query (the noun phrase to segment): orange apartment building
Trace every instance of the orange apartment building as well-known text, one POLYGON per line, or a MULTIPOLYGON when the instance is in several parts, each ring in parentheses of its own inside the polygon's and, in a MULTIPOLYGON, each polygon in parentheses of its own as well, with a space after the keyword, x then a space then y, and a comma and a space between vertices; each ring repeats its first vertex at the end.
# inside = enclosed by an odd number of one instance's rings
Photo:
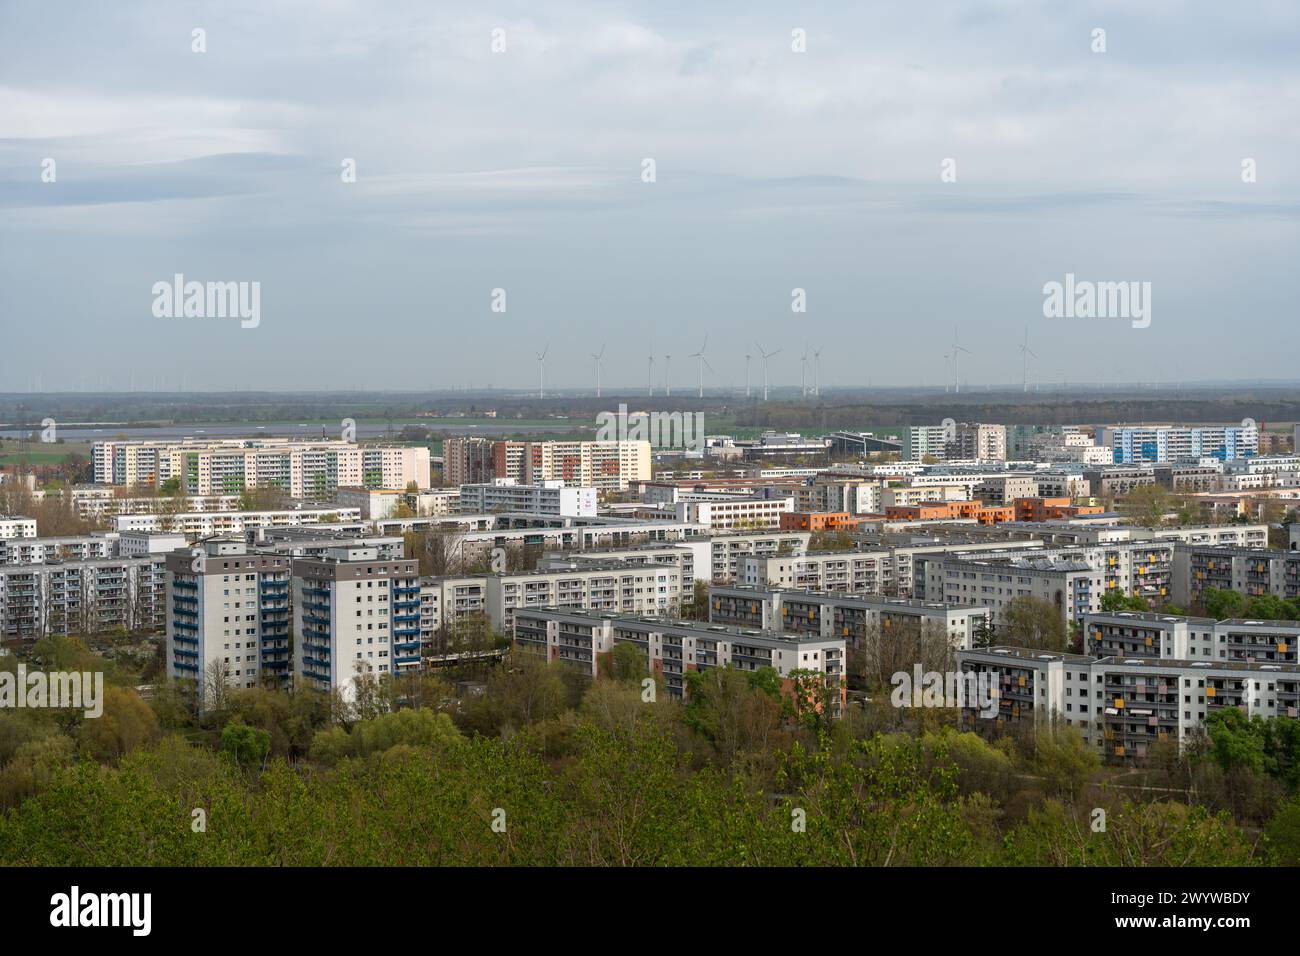
POLYGON ((1016 510, 1013 506, 988 505, 978 500, 959 500, 947 502, 926 502, 911 506, 891 506, 886 508, 886 520, 897 521, 925 521, 959 519, 972 519, 983 525, 991 525, 1015 520, 1016 510))
POLYGON ((1105 512, 1104 506, 1096 505, 1074 505, 1069 497, 1028 497, 1014 499, 1015 520, 1019 522, 1038 522, 1065 519, 1078 516, 1101 514, 1105 512))
POLYGON ((840 531, 849 532, 858 531, 862 518, 852 516, 846 512, 812 512, 800 511, 783 513, 780 517, 780 531, 833 532, 840 531))

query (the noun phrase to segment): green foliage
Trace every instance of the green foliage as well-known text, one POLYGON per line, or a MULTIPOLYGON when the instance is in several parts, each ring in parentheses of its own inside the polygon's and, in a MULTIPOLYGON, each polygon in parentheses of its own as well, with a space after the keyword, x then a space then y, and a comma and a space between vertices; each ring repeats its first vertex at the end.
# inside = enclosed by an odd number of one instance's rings
POLYGON ((1062 652, 1068 650, 1068 633, 1063 612, 1049 602, 1028 596, 1021 596, 1010 601, 1004 611, 1005 622, 1002 633, 1002 642, 1011 646, 1062 652))
POLYGON ((1114 613, 1124 611, 1131 611, 1146 612, 1152 610, 1146 598, 1139 595, 1128 596, 1118 589, 1107 590, 1100 601, 1100 610, 1105 613, 1114 613))
POLYGON ((221 750, 231 755, 239 765, 260 765, 270 751, 270 734, 237 721, 226 725, 221 734, 221 750))
POLYGON ((1243 769, 1277 779, 1293 792, 1300 787, 1300 722, 1289 718, 1248 717, 1237 708, 1226 708, 1210 714, 1206 721, 1206 730, 1210 743, 1209 755, 1225 771, 1243 769))

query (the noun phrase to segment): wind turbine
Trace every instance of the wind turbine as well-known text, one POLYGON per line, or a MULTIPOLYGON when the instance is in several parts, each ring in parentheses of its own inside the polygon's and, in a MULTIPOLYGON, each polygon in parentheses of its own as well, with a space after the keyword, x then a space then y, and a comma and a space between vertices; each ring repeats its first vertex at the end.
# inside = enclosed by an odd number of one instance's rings
POLYGON ((705 350, 707 346, 708 333, 706 332, 703 345, 697 353, 693 353, 690 357, 696 357, 698 360, 698 366, 699 386, 698 397, 703 398, 703 372, 706 365, 709 367, 710 371, 714 371, 705 357, 705 350))
POLYGON ((958 341, 957 330, 954 329, 953 357, 954 363, 954 394, 960 393, 960 354, 963 353, 971 354, 969 350, 961 346, 958 341))
POLYGON ((763 398, 765 402, 768 400, 769 384, 768 369, 768 359, 778 354, 781 350, 779 349, 769 353, 764 351, 760 344, 755 343, 763 362, 763 398))
POLYGON ((665 359, 665 397, 671 397, 671 354, 666 352, 665 359))
POLYGON ((648 357, 648 376, 647 380, 648 386, 648 395, 653 397, 653 368, 654 364, 653 345, 653 339, 651 335, 650 342, 650 351, 648 357))
POLYGON ((947 378, 949 365, 950 355, 946 351, 943 355, 945 365, 944 380, 945 394, 949 393, 949 382, 947 378))
POLYGON ((814 361, 813 395, 820 398, 820 356, 822 349, 819 347, 813 351, 814 361))
POLYGON ((1026 394, 1028 391, 1028 369, 1027 365, 1028 357, 1033 356, 1037 362, 1038 356, 1029 349, 1028 344, 1028 326, 1025 326, 1025 340, 1020 349, 1022 354, 1023 376, 1023 389, 1026 394))
POLYGON ((805 345, 805 351, 801 359, 801 397, 806 399, 807 395, 807 373, 808 351, 807 345, 805 345))
POLYGON ((536 353, 539 375, 539 399, 544 398, 544 362, 546 355, 549 351, 549 343, 541 353, 536 353))
POLYGON ((745 358, 745 394, 746 398, 750 398, 751 394, 750 379, 750 364, 752 357, 749 353, 746 353, 745 358))
POLYGON ((602 344, 601 350, 597 353, 590 353, 594 361, 595 369, 596 391, 596 398, 601 397, 601 361, 606 345, 602 344))

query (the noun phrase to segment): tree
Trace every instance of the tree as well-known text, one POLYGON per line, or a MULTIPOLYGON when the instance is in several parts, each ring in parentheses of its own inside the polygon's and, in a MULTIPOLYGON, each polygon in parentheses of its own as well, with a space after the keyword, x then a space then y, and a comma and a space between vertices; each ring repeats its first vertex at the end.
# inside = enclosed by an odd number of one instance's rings
POLYGON ((221 734, 221 750, 231 755, 239 766, 262 766, 270 750, 270 734, 266 731, 251 727, 236 719, 225 726, 221 734))
POLYGON ((1106 613, 1114 613, 1124 611, 1136 611, 1145 612, 1151 610, 1148 601, 1140 595, 1128 596, 1120 589, 1116 588, 1107 591, 1102 597, 1100 603, 1100 610, 1106 613))
POLYGON ((82 720, 77 729, 77 738, 98 760, 113 760, 156 738, 159 730, 157 719, 147 704, 132 689, 110 686, 104 688, 103 714, 98 718, 82 720))
POLYGON ((683 600, 680 607, 680 615, 686 620, 709 621, 709 591, 707 581, 695 580, 692 585, 689 599, 683 600))
POLYGON ((1245 611, 1245 599, 1240 593, 1226 589, 1206 588, 1201 591, 1199 601, 1204 610, 1205 614, 1218 620, 1240 617, 1245 611))
POLYGON ((230 667, 220 658, 214 658, 204 667, 202 696, 204 712, 219 714, 225 711, 228 703, 230 690, 230 667))
POLYGON ((1068 651, 1068 632, 1061 611, 1049 602, 1029 596, 1020 596, 1009 602, 1004 612, 1003 643, 1012 646, 1058 652, 1068 651))
POLYGON ((1126 494, 1117 505, 1119 513, 1133 524, 1146 527, 1158 527, 1164 523, 1168 514, 1177 511, 1178 503, 1173 495, 1161 485, 1152 483, 1135 487, 1126 494))

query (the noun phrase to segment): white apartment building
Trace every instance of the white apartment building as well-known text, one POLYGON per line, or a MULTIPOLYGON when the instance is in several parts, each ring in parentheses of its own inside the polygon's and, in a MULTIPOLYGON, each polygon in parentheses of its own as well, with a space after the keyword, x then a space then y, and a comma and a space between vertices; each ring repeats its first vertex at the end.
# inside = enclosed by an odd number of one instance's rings
POLYGON ((1225 426, 1123 425, 1099 427, 1096 442, 1112 450, 1114 463, 1119 464, 1190 461, 1195 462, 1203 458, 1215 458, 1226 461, 1258 454, 1258 429, 1254 424, 1225 426))
POLYGON ((356 678, 377 678, 420 665, 421 629, 421 587, 414 559, 383 560, 374 547, 343 547, 329 550, 324 556, 296 559, 292 562, 295 647, 293 665, 295 685, 325 691, 338 690, 347 703, 356 701, 356 678))
POLYGON ((687 697, 685 671, 727 666, 748 671, 771 666, 782 680, 783 694, 793 692, 793 671, 814 671, 824 675, 833 693, 831 704, 834 718, 842 715, 845 696, 845 643, 843 639, 689 622, 610 615, 569 610, 536 608, 518 610, 515 617, 514 639, 516 648, 545 655, 548 660, 559 660, 594 678, 599 675, 601 659, 620 644, 630 644, 644 653, 649 673, 661 678, 668 693, 677 699, 687 697))
POLYGON ((705 501, 679 501, 676 505, 676 521, 702 525, 711 531, 725 531, 772 530, 780 527, 781 514, 793 511, 793 497, 787 496, 778 498, 729 498, 725 500, 705 501))
POLYGON ((751 587, 773 589, 796 589, 853 593, 886 594, 892 589, 892 562, 888 550, 819 552, 765 557, 752 556, 740 559, 739 584, 751 587))
POLYGON ((889 486, 882 488, 880 496, 880 511, 892 507, 912 507, 928 502, 939 502, 965 500, 970 500, 971 496, 967 487, 959 483, 898 486, 889 486))
POLYGON ((288 556, 251 552, 242 540, 214 540, 194 549, 169 553, 166 557, 167 592, 166 663, 168 677, 192 683, 202 705, 220 681, 233 688, 252 688, 263 682, 286 687, 289 674, 290 574, 291 560, 288 556))
POLYGON ((37 534, 37 523, 35 519, 16 515, 0 515, 0 539, 27 538, 35 538, 37 534))
POLYGON ((882 511, 882 484, 877 481, 858 478, 839 478, 828 476, 818 476, 811 485, 795 489, 795 511, 845 512, 851 515, 874 514, 882 511))
POLYGON ((465 484, 460 487, 459 508, 464 513, 520 512, 580 517, 595 517, 598 512, 598 493, 595 487, 568 487, 563 480, 555 479, 532 485, 522 485, 509 478, 501 478, 488 483, 465 484))
POLYGON ((1002 461, 1007 459, 1007 430, 1005 425, 962 422, 957 425, 955 441, 950 443, 945 457, 951 459, 970 459, 982 461, 1002 461))
POLYGON ((630 615, 657 615, 678 613, 683 595, 683 578, 679 569, 668 565, 630 565, 618 561, 572 562, 568 568, 550 568, 530 572, 486 576, 486 609, 494 630, 512 633, 515 613, 522 608, 551 607, 630 615))
POLYGON ((1297 652, 1300 647, 1300 622, 1233 619, 1218 621, 1214 619, 1133 612, 1120 612, 1111 614, 1090 614, 1081 619, 1087 652, 1097 656, 1204 659, 1259 664, 1299 664, 1297 652))
MULTIPOLYGON (((1078 729, 1087 743, 1108 758, 1134 763, 1146 759, 1154 745, 1168 741, 1183 747, 1217 709, 1239 708, 1249 716, 1296 718, 1300 713, 1300 666, 1141 657, 1096 659, 1085 655, 1055 654, 1024 648, 995 647, 960 651, 957 658, 962 671, 991 673, 998 696, 998 715, 990 720, 999 726, 1022 720, 1040 725, 1057 718, 1078 729)), ((982 721, 972 712, 968 720, 977 727, 982 721)))
POLYGON ((977 633, 983 624, 991 621, 991 609, 982 605, 955 604, 951 605, 890 597, 871 593, 851 594, 736 586, 714 586, 709 589, 709 621, 714 623, 842 638, 851 646, 857 646, 873 628, 885 633, 910 627, 931 628, 947 635, 953 649, 972 647, 977 633))
POLYGON ((91 449, 96 484, 126 486, 140 485, 159 486, 174 478, 179 480, 183 493, 195 495, 236 494, 250 488, 277 488, 295 498, 329 499, 339 487, 405 488, 412 482, 422 489, 430 486, 430 462, 428 448, 372 445, 333 440, 302 441, 290 439, 269 438, 202 441, 191 439, 155 441, 141 440, 95 442, 91 449))
POLYGON ((242 535, 258 529, 309 526, 323 523, 334 524, 355 524, 359 528, 362 521, 359 509, 333 506, 320 506, 285 510, 216 512, 190 512, 175 514, 148 514, 118 515, 113 520, 115 530, 120 533, 169 531, 181 534, 191 540, 204 537, 242 535))
POLYGON ((18 537, 0 540, 0 565, 16 565, 39 564, 55 560, 73 561, 111 558, 118 555, 117 535, 113 533, 99 533, 90 535, 61 537, 18 537))
POLYGON ((521 475, 499 474, 495 477, 516 477, 524 484, 539 484, 551 480, 563 480, 567 486, 594 488, 600 492, 625 491, 631 481, 650 480, 652 468, 652 451, 649 441, 543 441, 523 443, 521 475))
POLYGON ((97 634, 121 628, 135 632, 158 632, 163 627, 166 592, 163 556, 156 554, 136 558, 113 557, 0 566, 0 634, 5 639, 35 640, 50 634, 97 634))
POLYGON ((67 492, 60 490, 50 491, 43 489, 35 493, 36 499, 60 498, 70 493, 72 504, 80 518, 95 519, 119 515, 159 513, 168 510, 182 510, 187 512, 232 511, 241 509, 241 495, 196 495, 173 498, 153 496, 119 497, 113 486, 76 486, 67 492))

